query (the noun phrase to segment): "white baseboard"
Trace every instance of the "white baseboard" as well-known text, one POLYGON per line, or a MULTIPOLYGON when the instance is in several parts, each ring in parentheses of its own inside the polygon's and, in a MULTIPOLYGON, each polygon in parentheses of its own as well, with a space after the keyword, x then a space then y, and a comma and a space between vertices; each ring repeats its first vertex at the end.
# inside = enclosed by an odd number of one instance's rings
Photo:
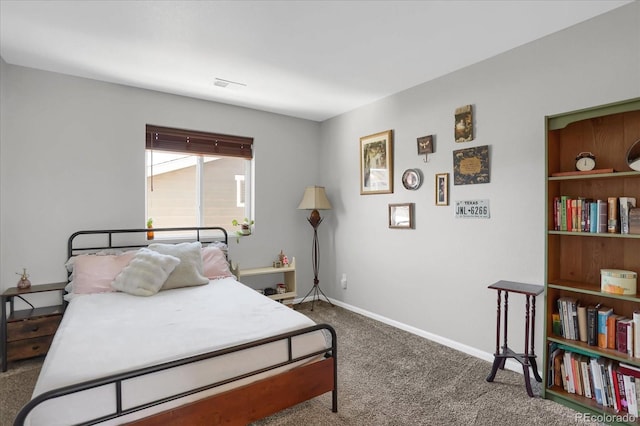
MULTIPOLYGON (((483 360, 493 363, 494 358, 494 354, 485 352, 473 347, 461 343, 417 328, 388 318, 343 302, 329 298, 332 303, 343 308, 381 322, 416 335, 462 352, 483 360)), ((523 368, 520 363, 512 359, 507 359, 505 363, 505 368, 523 375, 523 368)), ((298 303, 302 299, 296 299, 293 303, 298 303)), ((533 377, 531 371, 529 376, 533 377)), ((488 369, 487 375, 491 372, 488 369)))

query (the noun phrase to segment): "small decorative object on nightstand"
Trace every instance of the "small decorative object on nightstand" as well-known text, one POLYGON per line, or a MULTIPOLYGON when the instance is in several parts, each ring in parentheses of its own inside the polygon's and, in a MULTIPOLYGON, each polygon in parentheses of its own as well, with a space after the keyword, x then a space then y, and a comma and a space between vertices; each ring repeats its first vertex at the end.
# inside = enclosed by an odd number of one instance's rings
POLYGON ((1 360, 1 371, 7 371, 7 362, 30 358, 46 354, 63 315, 64 307, 62 297, 62 293, 67 283, 61 282, 52 284, 34 285, 24 289, 13 287, 6 290, 0 297, 0 340, 2 347, 0 354, 1 360), (35 308, 24 296, 32 294, 55 291, 61 292, 60 305, 35 308), (14 300, 17 297, 32 307, 22 310, 14 310, 14 300), (9 305, 9 312, 7 316, 7 301, 9 305))
POLYGON ((31 283, 27 276, 29 276, 26 271, 26 268, 23 268, 23 270, 22 274, 17 273, 15 274, 21 275, 21 277, 17 284, 17 288, 22 290, 25 289, 29 288, 31 285, 31 283))
POLYGON ((282 249, 279 255, 279 262, 283 265, 281 266, 286 267, 289 265, 289 261, 287 256, 283 253, 283 251, 282 249))

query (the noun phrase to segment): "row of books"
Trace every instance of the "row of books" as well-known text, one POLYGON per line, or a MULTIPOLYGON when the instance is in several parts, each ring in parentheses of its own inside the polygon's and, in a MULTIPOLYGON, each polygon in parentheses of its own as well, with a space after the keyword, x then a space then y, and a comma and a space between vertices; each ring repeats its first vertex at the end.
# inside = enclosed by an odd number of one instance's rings
POLYGON ((568 196, 554 197, 553 210, 554 230, 559 231, 602 233, 620 233, 624 234, 635 233, 640 233, 640 229, 636 231, 634 219, 637 214, 640 218, 640 210, 635 213, 636 197, 609 197, 605 200, 595 200, 581 197, 575 198, 568 196))
POLYGON ((555 386, 563 388, 566 392, 592 399, 598 404, 604 407, 609 407, 618 412, 626 412, 635 417, 639 415, 638 408, 640 404, 640 367, 599 357, 586 353, 582 353, 578 350, 551 342, 548 373, 548 383, 549 387, 555 386))
POLYGON ((554 334, 569 340, 579 340, 589 345, 607 349, 613 349, 633 357, 640 358, 640 311, 634 311, 631 319, 614 313, 612 308, 604 306, 600 304, 587 306, 581 305, 574 297, 559 297, 557 301, 558 312, 552 314, 552 326, 554 334))

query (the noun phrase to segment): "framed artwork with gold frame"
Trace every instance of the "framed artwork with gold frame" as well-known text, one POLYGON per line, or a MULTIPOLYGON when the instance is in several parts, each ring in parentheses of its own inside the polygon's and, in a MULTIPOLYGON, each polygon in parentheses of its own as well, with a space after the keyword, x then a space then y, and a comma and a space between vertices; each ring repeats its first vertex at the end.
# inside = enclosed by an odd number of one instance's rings
POLYGON ((440 173, 435 175, 435 205, 440 206, 445 206, 449 205, 449 173, 440 173))
POLYGON ((393 137, 392 130, 385 131, 360 138, 360 195, 393 193, 393 137))

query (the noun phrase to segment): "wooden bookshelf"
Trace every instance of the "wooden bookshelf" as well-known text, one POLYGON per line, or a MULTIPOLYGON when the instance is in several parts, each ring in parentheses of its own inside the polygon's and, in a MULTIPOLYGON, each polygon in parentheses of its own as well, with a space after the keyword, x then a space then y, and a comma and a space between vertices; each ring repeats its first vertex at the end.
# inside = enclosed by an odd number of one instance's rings
MULTIPOLYGON (((640 366, 640 358, 610 349, 604 349, 554 334, 552 315, 558 312, 557 300, 562 297, 573 297, 585 306, 601 304, 613 308, 614 313, 631 319, 634 311, 640 309, 640 295, 617 295, 600 292, 600 270, 608 268, 630 270, 640 273, 640 235, 631 234, 560 231, 554 228, 554 199, 564 195, 574 198, 599 199, 605 200, 609 197, 635 197, 640 203, 640 173, 628 167, 625 156, 632 143, 640 138, 640 98, 617 103, 546 117, 546 226, 546 239, 544 357, 544 397, 586 413, 608 416, 626 414, 597 403, 595 399, 567 392, 563 387, 550 383, 550 346, 561 345, 579 354, 640 366), (575 172, 575 156, 582 151, 594 152, 597 162, 597 170, 590 172, 575 172)), ((640 425, 639 419, 630 424, 640 425)))

